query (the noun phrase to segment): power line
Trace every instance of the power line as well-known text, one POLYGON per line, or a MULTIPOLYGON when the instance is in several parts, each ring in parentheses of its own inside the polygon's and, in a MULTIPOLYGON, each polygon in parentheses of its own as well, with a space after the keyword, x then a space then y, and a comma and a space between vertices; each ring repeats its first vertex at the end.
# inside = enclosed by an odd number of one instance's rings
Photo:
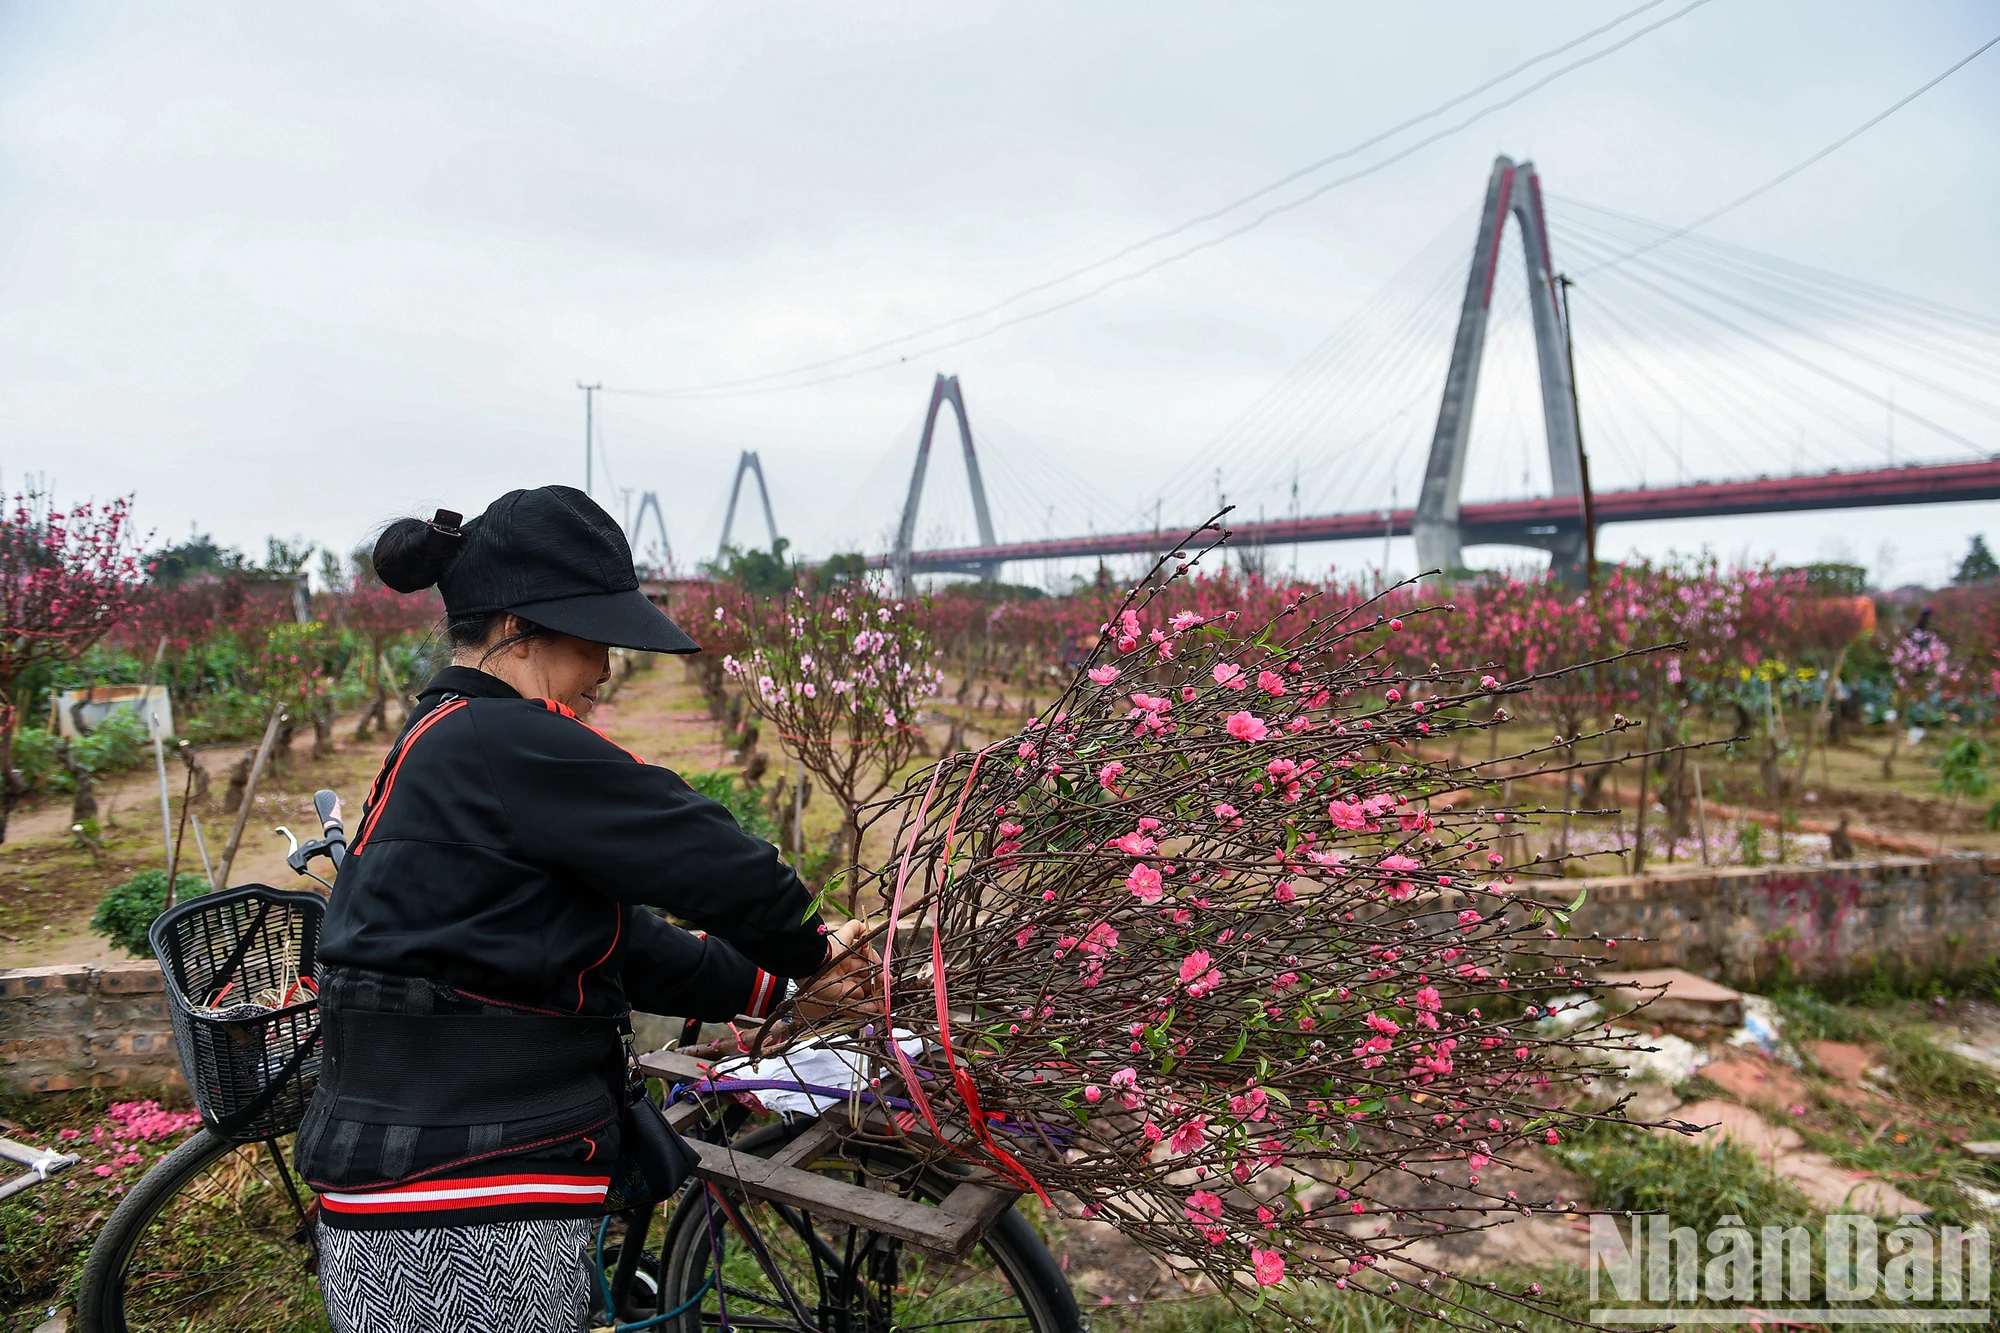
POLYGON ((1089 274, 1194 227, 1219 218, 1323 168, 1356 155, 1412 127, 1437 116, 1520 73, 1624 23, 1665 1, 1650 0, 1615 20, 1541 54, 1393 128, 1294 171, 1223 206, 1127 246, 1105 258, 1018 291, 983 308, 829 358, 755 376, 664 390, 616 388, 606 391, 646 397, 720 397, 812 387, 898 366, 913 356, 923 357, 978 341, 1007 328, 1064 310, 1256 229, 1273 218, 1321 198, 1333 190, 1379 172, 1523 100, 1569 74, 1605 58, 1711 2, 1695 0, 1673 14, 1555 70, 1529 86, 1362 169, 1326 183, 1301 196, 1265 210, 1246 223, 1168 255, 1134 271, 1110 279, 1079 294, 942 343, 864 366, 790 384, 770 385, 770 381, 821 370, 998 312, 1020 301, 1089 274))
POLYGON ((1620 264, 1690 233, 1760 196, 1826 158, 1917 99, 2000 42, 2000 35, 1996 35, 1921 86, 1832 143, 1732 201, 1693 221, 1627 253, 1614 257, 1580 273, 1580 278, 1620 264))

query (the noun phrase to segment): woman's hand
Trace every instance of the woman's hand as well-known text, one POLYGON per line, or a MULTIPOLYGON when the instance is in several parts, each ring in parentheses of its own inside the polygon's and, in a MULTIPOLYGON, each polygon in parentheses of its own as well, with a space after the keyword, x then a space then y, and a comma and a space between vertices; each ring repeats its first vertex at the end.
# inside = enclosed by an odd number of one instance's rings
POLYGON ((801 1015, 810 1019, 820 1019, 847 1012, 858 1013, 866 1011, 873 996, 881 959, 864 941, 869 931, 865 921, 851 918, 829 934, 830 952, 828 963, 817 974, 800 982, 800 990, 794 1002, 801 1015))

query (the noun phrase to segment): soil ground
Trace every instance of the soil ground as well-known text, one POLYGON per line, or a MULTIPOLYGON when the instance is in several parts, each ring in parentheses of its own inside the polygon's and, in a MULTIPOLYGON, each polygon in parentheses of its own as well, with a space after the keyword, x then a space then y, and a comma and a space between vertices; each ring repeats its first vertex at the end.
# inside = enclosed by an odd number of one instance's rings
MULTIPOLYGON (((1830 856, 1828 831, 1844 814, 1863 856, 1927 850, 2000 850, 2000 832, 1984 828, 1984 808, 1954 807, 1936 790, 1937 739, 1898 744, 1893 779, 1880 776, 1891 738, 1879 728, 1813 754, 1796 800, 1774 806, 1759 795, 1757 765, 1715 749, 1700 751, 1711 864, 1743 864, 1743 830, 1753 822, 1762 828, 1758 855, 1767 862, 1815 862, 1830 856)), ((104 864, 71 835, 67 796, 38 797, 15 809, 0 851, 0 968, 110 958, 86 924, 104 890, 140 868, 164 868, 156 779, 149 767, 113 777, 99 788, 104 864)), ((692 673, 671 661, 643 665, 591 719, 613 739, 646 759, 686 773, 735 768, 742 758, 726 750, 692 673)), ((353 719, 341 719, 333 756, 313 761, 309 736, 297 740, 291 761, 262 785, 232 879, 284 885, 291 877, 272 826, 287 822, 298 832, 310 826, 310 795, 321 786, 342 791, 352 811, 380 763, 389 739, 351 740, 353 719)), ((1534 853, 1566 847, 1579 857, 1570 874, 1624 874, 1638 794, 1637 764, 1615 765, 1601 801, 1626 810, 1617 816, 1575 817, 1564 840, 1560 816, 1548 816, 1528 831, 1534 853)), ((955 676, 924 717, 932 748, 943 747, 955 729, 970 745, 1013 732, 1028 715, 1023 705, 1046 704, 1054 689, 1025 693, 1016 685, 979 679, 961 693, 955 676)), ((194 808, 212 857, 218 856, 231 821, 219 809, 228 770, 243 751, 234 746, 210 748, 201 755, 214 783, 209 798, 194 808)), ((1702 851, 1691 839, 1670 850, 1660 843, 1665 815, 1654 792, 1649 815, 1650 871, 1658 873, 1699 863, 1702 851)), ((809 802, 804 821, 808 846, 824 848, 838 831, 838 813, 825 798, 809 802)), ((1561 804, 1559 783, 1515 783, 1514 800, 1561 804)), ((864 841, 865 861, 887 852, 887 830, 877 829, 864 841)), ((191 835, 184 839, 183 867, 198 875, 201 863, 191 835)), ((787 765, 780 754, 771 754, 767 786, 787 765)), ((168 773, 178 818, 180 770, 168 773)))
MULTIPOLYGON (((1805 999, 1787 1012, 1795 1042, 1780 1058, 1728 1046, 1723 1031, 1677 1030, 1707 1055, 1708 1065, 1677 1088, 1643 1084, 1643 1117, 1704 1116, 1784 1180, 1879 1185, 1955 1221, 1993 1223, 2000 1171, 1958 1148, 1962 1142, 2000 1139, 2000 1010, 1976 1002, 1876 1002, 1871 1008, 1836 1008, 1805 999)), ((112 951, 86 925, 103 891, 137 869, 164 864, 153 773, 141 770, 102 785, 103 863, 69 833, 67 797, 18 808, 0 853, 0 967, 109 960, 112 951)), ((1208 1318, 1215 1299, 1101 1225, 1041 1218, 1041 1224, 1099 1330, 1238 1327, 1228 1316, 1208 1318)), ((1813 757, 1796 809, 1804 819, 1838 819, 1894 837, 1935 842, 1950 805, 1936 794, 1933 745, 1901 746, 1894 780, 1879 776, 1887 737, 1866 736, 1813 757)), ((662 661, 631 676, 591 720, 613 740, 651 761, 688 773, 737 767, 690 671, 662 661)), ((310 828, 312 791, 330 786, 347 797, 350 820, 387 747, 387 738, 353 741, 351 718, 339 726, 333 755, 313 761, 308 736, 258 795, 233 880, 290 883, 272 824, 310 828)), ((1585 1175, 1547 1155, 1516 1163, 1524 1194, 1568 1199, 1574 1211, 1433 1244, 1432 1260, 1457 1268, 1556 1272, 1579 1261, 1587 1228, 1579 1210, 1606 1203, 1585 1175)), ((956 729, 973 745, 1017 729, 1024 701, 1017 688, 976 681, 960 703, 955 679, 924 721, 934 748, 956 729)), ((70 1266, 90 1225, 155 1153, 148 1144, 145 1159, 110 1178, 80 1176, 32 1215, 34 1230, 70 1230, 70 1266)), ((1711 855, 1728 856, 1754 790, 1755 766, 1709 751, 1703 761, 1707 797, 1712 803, 1711 855)), ((61 1098, 6 1109, 0 1132, 48 1134, 61 1123, 86 1123, 102 1113, 97 1101, 61 1098)), ((218 802, 237 749, 219 748, 204 755, 214 790, 196 809, 213 856, 228 830, 218 802)), ((1617 846, 1632 826, 1628 818, 1577 820, 1570 833, 1577 849, 1617 846)), ((1944 844, 1956 848, 2000 847, 2000 835, 1985 831, 1977 812, 1962 812, 1944 844)), ((804 812, 808 844, 824 847, 839 827, 833 803, 821 796, 804 812)), ((1826 837, 1807 833, 1787 837, 1787 852, 1810 860, 1826 856, 1826 837)), ((886 831, 877 830, 863 851, 869 860, 886 854, 886 831)), ((1600 871, 1623 869, 1608 849, 1594 858, 1600 871)), ((1623 778, 1627 803, 1636 798, 1636 772, 1623 778)), ((189 837, 183 863, 201 868, 189 837)), ((10 1221, 30 1217, 11 1204, 10 1221)))

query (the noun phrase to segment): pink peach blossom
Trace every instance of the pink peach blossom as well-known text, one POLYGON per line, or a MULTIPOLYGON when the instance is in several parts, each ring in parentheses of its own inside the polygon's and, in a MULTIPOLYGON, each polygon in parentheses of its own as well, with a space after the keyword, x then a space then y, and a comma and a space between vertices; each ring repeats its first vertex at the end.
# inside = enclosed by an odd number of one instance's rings
POLYGON ((1268 736, 1269 730, 1266 724, 1248 711, 1241 711, 1230 716, 1225 723, 1228 734, 1237 739, 1252 743, 1263 740, 1268 736))
POLYGON ((1368 823, 1368 817, 1360 805, 1347 801, 1335 800, 1330 803, 1327 810, 1328 818, 1335 826, 1352 830, 1364 830, 1368 823))
POLYGON ((1130 892, 1143 903, 1157 902, 1163 894, 1163 879, 1159 871, 1148 865, 1141 863, 1134 866, 1124 882, 1130 892))
POLYGON ((1223 1202, 1219 1196, 1209 1191, 1197 1189, 1188 1196, 1184 1210, 1185 1215, 1191 1220, 1199 1221, 1204 1215, 1209 1218, 1219 1220, 1223 1213, 1223 1202))
POLYGON ((1182 1155, 1198 1150, 1206 1139, 1208 1120, 1207 1116, 1195 1116, 1186 1121, 1174 1131, 1168 1142, 1168 1148, 1173 1154, 1182 1155))

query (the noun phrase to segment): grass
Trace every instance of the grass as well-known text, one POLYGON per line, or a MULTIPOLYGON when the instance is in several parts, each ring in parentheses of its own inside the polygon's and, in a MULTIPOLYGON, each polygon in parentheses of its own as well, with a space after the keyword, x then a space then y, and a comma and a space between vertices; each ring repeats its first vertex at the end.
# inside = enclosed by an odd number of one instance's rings
POLYGON ((1668 1213, 1675 1225, 1688 1225, 1703 1233, 1729 1215, 1748 1220, 1754 1225, 1793 1225, 1810 1221, 1814 1213, 1806 1200, 1735 1145, 1719 1138, 1713 1144, 1600 1123, 1551 1150, 1558 1160, 1587 1179, 1591 1204, 1602 1209, 1668 1213))
POLYGON ((1921 1016, 1924 1007, 1913 1000, 1887 1003, 1839 1003, 1814 990, 1792 989, 1773 997, 1784 1015, 1786 1036, 1795 1042, 1821 1039, 1872 1044, 1881 1048, 1899 1096, 1929 1113, 1958 1116, 1970 1123, 1995 1124, 1988 1110, 2000 1096, 2000 1075, 1939 1045, 1921 1016), (1904 1016, 1914 1009, 1917 1018, 1904 1016))
POLYGON ((1940 1045, 1922 1015, 1934 1005, 1904 1001, 1884 1006, 1835 1003, 1811 991, 1793 989, 1776 997, 1786 1018, 1787 1035, 1800 1042, 1818 1039, 1860 1043, 1880 1050, 1896 1100, 1889 1115, 1870 1117, 1826 1094, 1812 1116, 1792 1122, 1810 1144, 1847 1168, 1873 1172, 1936 1209, 1939 1222, 1960 1225, 1991 1222, 1966 1194, 1964 1186, 2000 1190, 2000 1165, 1971 1158, 1956 1148, 1962 1141, 2000 1139, 2000 1076, 1940 1045))
POLYGON ((109 1123, 104 1114, 110 1103, 127 1099, 101 1090, 9 1100, 0 1104, 0 1131, 9 1137, 81 1156, 83 1161, 49 1181, 0 1202, 0 1328, 10 1333, 40 1324, 51 1306, 67 1304, 95 1234, 124 1194, 161 1157, 185 1139, 183 1134, 161 1142, 132 1142, 129 1148, 141 1157, 136 1165, 116 1166, 110 1144, 92 1142, 93 1130, 109 1123), (62 1129, 78 1129, 80 1137, 65 1142, 58 1135, 62 1129), (111 1174, 102 1178, 93 1172, 95 1166, 109 1166, 111 1174))
MULTIPOLYGON (((1698 1238, 1706 1238, 1729 1217, 1755 1233, 1764 1226, 1805 1226, 1814 1236, 1810 1297, 1802 1304, 1823 1304, 1827 1300, 1824 1267, 1824 1217, 1801 1196, 1762 1168, 1752 1157, 1724 1141, 1709 1145, 1642 1131, 1599 1125, 1552 1152, 1590 1182, 1592 1202, 1597 1208, 1635 1213, 1666 1212, 1674 1226, 1693 1226, 1698 1238)), ((1971 1222, 1940 1208, 1930 1225, 1971 1222)), ((1741 1302, 1703 1300, 1695 1303, 1735 1309, 1741 1302)), ((1858 1305, 1880 1307, 1889 1305, 1886 1294, 1858 1305)), ((1629 1234, 1630 1221, 1620 1225, 1629 1234)))
POLYGON ((88 917, 109 887, 129 877, 135 870, 158 859, 159 841, 156 818, 148 827, 127 810, 125 819, 113 827, 102 827, 99 835, 104 851, 104 863, 100 866, 80 843, 70 839, 5 844, 0 850, 0 880, 6 887, 0 894, 0 937, 14 944, 28 943, 41 932, 70 927, 78 916, 88 917))

